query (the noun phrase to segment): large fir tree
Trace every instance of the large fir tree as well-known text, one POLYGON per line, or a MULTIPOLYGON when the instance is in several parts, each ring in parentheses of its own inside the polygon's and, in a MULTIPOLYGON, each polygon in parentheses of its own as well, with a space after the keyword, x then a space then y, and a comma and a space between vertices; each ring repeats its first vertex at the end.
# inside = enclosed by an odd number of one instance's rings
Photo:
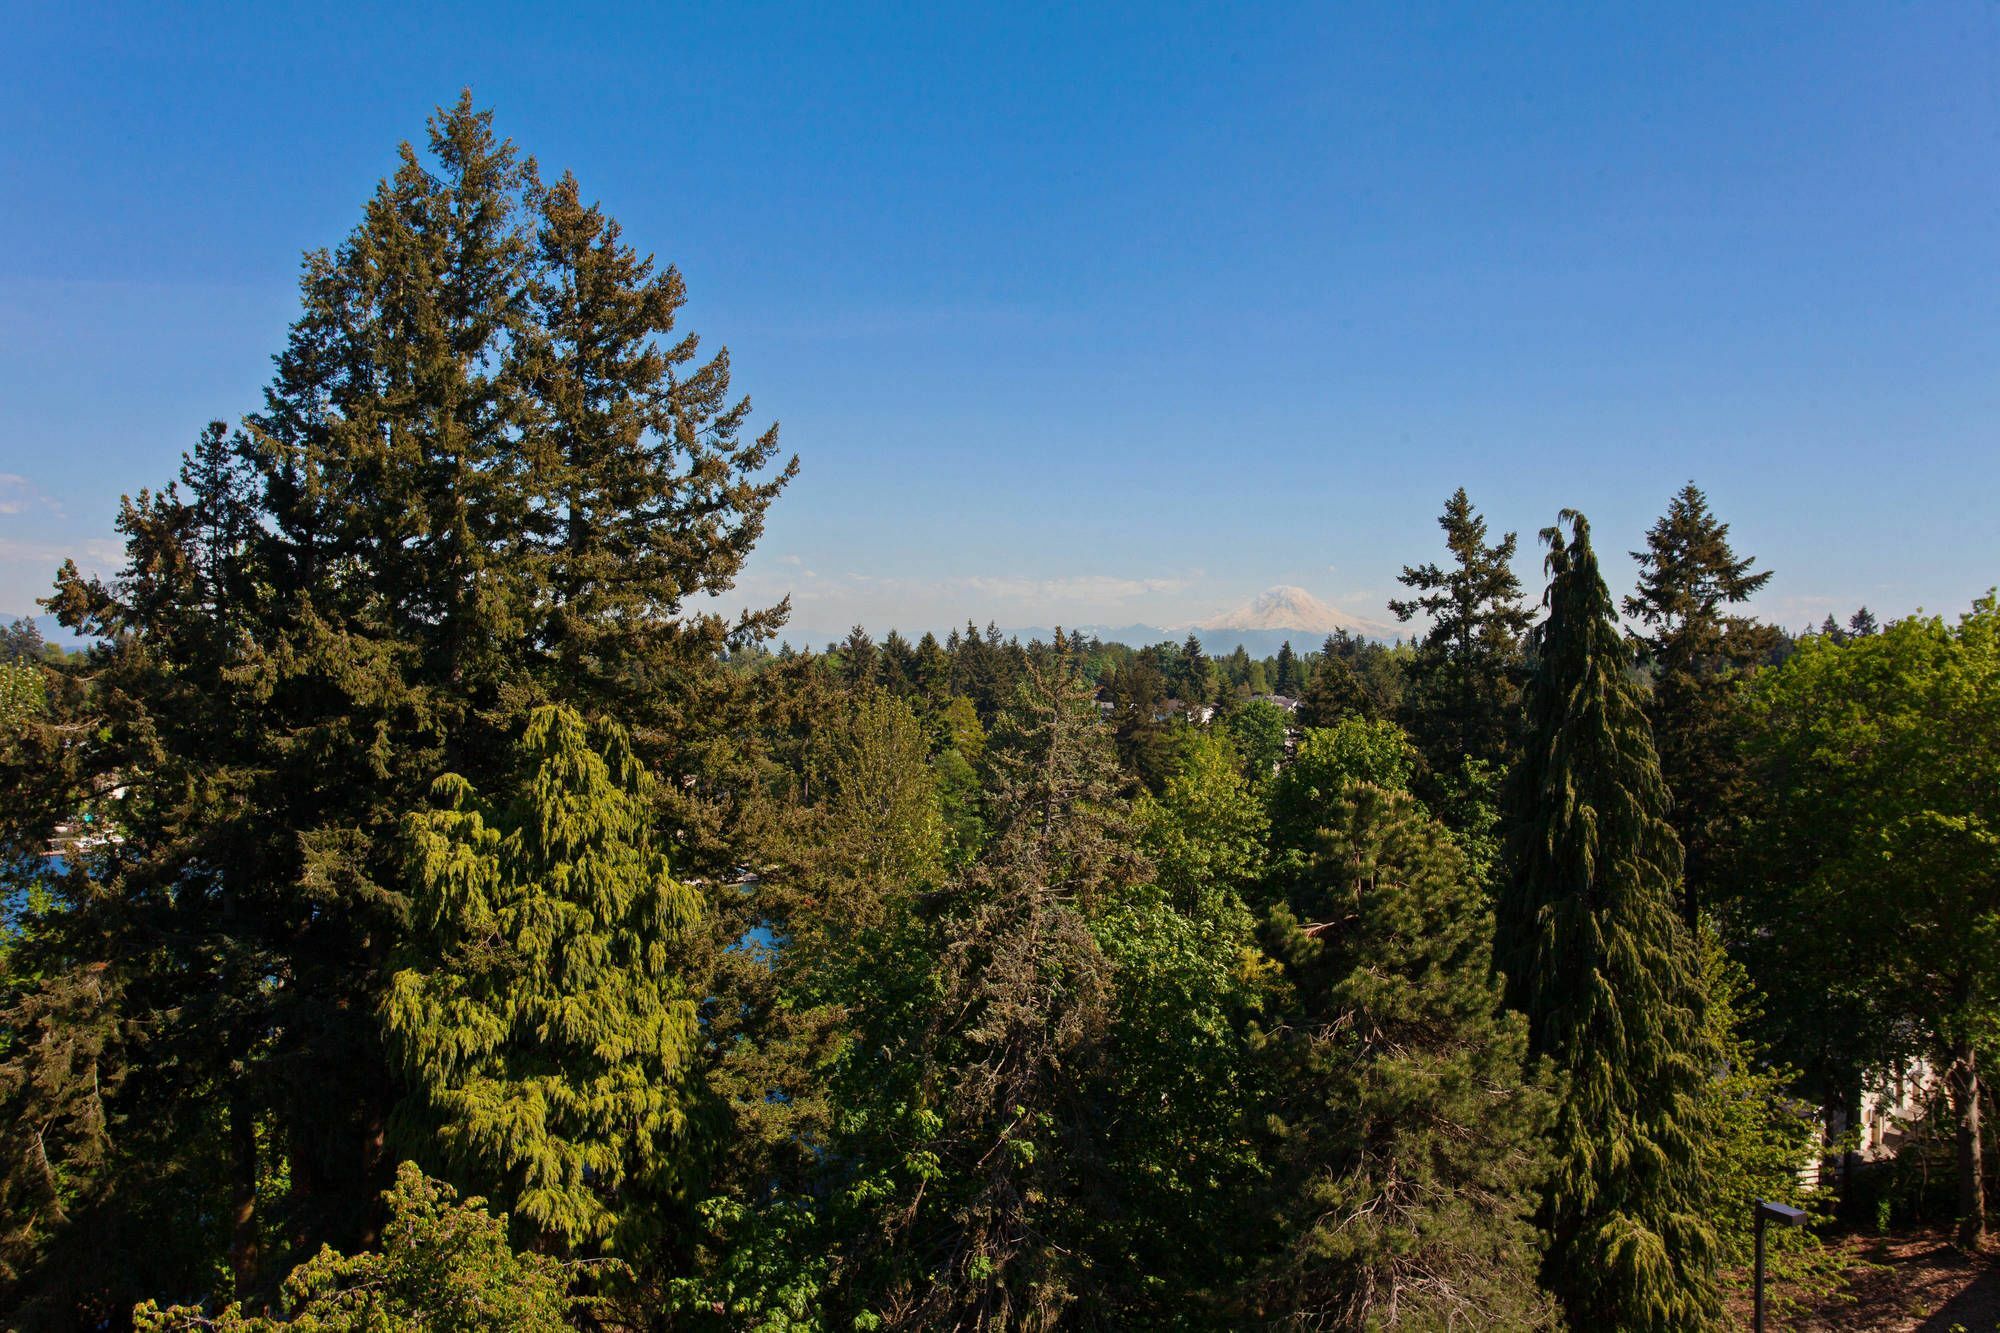
POLYGON ((1642 626, 1637 642, 1640 662, 1652 672, 1653 688, 1648 707, 1663 776, 1673 797, 1673 821, 1685 851, 1683 911, 1690 929, 1696 929, 1701 902, 1713 892, 1717 853, 1728 840, 1721 825, 1747 777, 1729 708, 1743 673, 1769 656, 1777 638, 1770 629, 1731 611, 1769 583, 1771 571, 1752 572, 1753 558, 1735 556, 1728 539, 1729 526, 1715 518, 1703 493, 1691 482, 1672 498, 1667 513, 1648 530, 1646 550, 1632 553, 1640 568, 1638 591, 1623 600, 1623 611, 1642 626))
POLYGON ((1398 580, 1415 592, 1411 598, 1389 603, 1400 621, 1423 615, 1430 620, 1408 667, 1403 717, 1420 750, 1438 773, 1455 771, 1465 758, 1501 766, 1509 760, 1516 723, 1517 683, 1523 636, 1531 621, 1511 566, 1517 545, 1514 532, 1489 545, 1487 524, 1461 487, 1448 499, 1439 520, 1452 558, 1450 565, 1405 566, 1398 580))
POLYGON ((1714 1274, 1716 1238, 1703 1213, 1711 1201, 1696 1105, 1713 1053, 1706 1048, 1704 1000, 1693 940, 1676 911, 1681 856, 1642 703, 1627 675, 1628 654, 1582 516, 1565 510, 1560 525, 1544 530, 1550 581, 1544 602, 1548 615, 1534 633, 1536 668, 1527 689, 1527 736, 1513 783, 1512 879, 1498 906, 1496 962, 1506 975, 1509 1004, 1527 1014, 1532 1053, 1550 1058, 1567 1083, 1551 1139, 1556 1164, 1540 1215, 1551 1244, 1545 1275, 1577 1328, 1670 1331, 1710 1327, 1720 1318, 1714 1274))
POLYGON ((246 1295, 288 1250, 368 1243, 389 1167, 385 1133, 399 1090, 374 1017, 390 959, 406 943, 409 899, 398 829, 442 771, 498 791, 528 712, 551 700, 630 719, 635 751, 666 776, 652 796, 697 868, 733 864, 730 806, 751 788, 740 753, 746 690, 713 659, 732 632, 754 638, 783 608, 723 620, 691 599, 728 589, 787 470, 769 470, 776 438, 738 439, 748 404, 729 400, 726 356, 694 364, 691 337, 666 342, 681 298, 678 276, 654 274, 566 181, 550 189, 468 98, 434 116, 425 150, 407 146, 344 243, 306 256, 301 308, 259 414, 204 435, 176 487, 125 506, 126 570, 105 582, 65 569, 50 605, 69 627, 104 640, 37 736, 8 752, 26 781, 0 815, 7 846, 44 847, 55 827, 116 789, 119 841, 73 857, 44 976, 97 967, 140 1076, 101 1082, 114 1125, 144 1108, 119 1151, 135 1154, 123 1201, 105 1195, 46 1231, 24 1285, 53 1279, 71 1253, 83 1283, 116 1284, 168 1262, 148 1233, 184 1236, 197 1257, 152 1290, 194 1295, 225 1251, 246 1295))

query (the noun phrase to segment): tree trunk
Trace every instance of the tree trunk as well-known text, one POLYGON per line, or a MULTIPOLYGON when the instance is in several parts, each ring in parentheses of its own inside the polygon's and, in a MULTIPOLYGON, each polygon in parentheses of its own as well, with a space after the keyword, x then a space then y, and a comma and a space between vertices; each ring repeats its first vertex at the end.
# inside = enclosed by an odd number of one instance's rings
POLYGON ((1950 1089, 1956 1114, 1959 1193, 1957 1239, 1961 1246, 1976 1246, 1983 1239, 1986 1229, 1980 1111, 1980 1082, 1976 1064, 1976 1051, 1970 1041, 1962 1040, 1954 1045, 1950 1079, 1950 1089))
POLYGON ((261 1256, 260 1231, 257 1215, 258 1166, 255 1114, 247 1099, 240 1095, 230 1100, 229 1135, 231 1151, 231 1237, 228 1256, 238 1299, 247 1299, 257 1286, 261 1256))

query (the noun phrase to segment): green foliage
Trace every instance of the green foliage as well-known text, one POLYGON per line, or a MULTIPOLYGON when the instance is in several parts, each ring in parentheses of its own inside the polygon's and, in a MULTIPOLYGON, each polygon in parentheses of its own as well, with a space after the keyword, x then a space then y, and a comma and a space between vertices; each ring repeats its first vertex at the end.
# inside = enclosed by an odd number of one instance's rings
POLYGON ((1272 911, 1266 937, 1283 966, 1285 1001, 1263 1043, 1277 1082, 1271 1170, 1280 1225, 1255 1287, 1260 1314, 1300 1325, 1529 1328, 1554 1326, 1554 1309, 1536 1284, 1540 1244, 1531 1221, 1546 1163, 1542 1138, 1553 1107, 1543 1071, 1524 1068, 1527 1042, 1523 1018, 1503 1012, 1490 958, 1491 920, 1483 890, 1446 832, 1412 797, 1360 780, 1328 794, 1306 884, 1272 911))
POLYGON ((1308 853, 1333 799, 1344 787, 1363 782, 1395 790, 1407 789, 1419 758, 1407 734, 1393 721, 1348 717, 1331 728, 1307 730, 1292 760, 1281 770, 1268 795, 1273 843, 1281 854, 1289 853, 1293 864, 1308 853))
POLYGON ((1089 1131, 1090 1088, 1100 1078, 1114 1011, 1111 968, 1089 925, 1089 916, 1120 900, 1144 867, 1132 854, 1110 743, 1073 653, 1064 645, 1029 658, 1018 694, 991 743, 993 838, 961 887, 962 905, 945 925, 937 977, 941 993, 923 1042, 923 1063, 937 1100, 922 1109, 938 1118, 927 1149, 940 1172, 895 1228, 901 1245, 933 1257, 924 1286, 888 1297, 920 1321, 1035 1325, 1050 1321, 1079 1296, 1081 1241, 1087 1232, 1098 1146, 1089 1131))
POLYGON ((524 1221, 565 1246, 589 1246, 650 1223, 642 1208, 680 1180, 687 1151, 689 1081, 696 1040, 695 1002, 674 964, 676 951, 700 920, 701 899, 670 876, 665 858, 651 846, 650 781, 615 724, 590 730, 573 710, 551 705, 533 713, 519 747, 522 778, 504 808, 483 804, 464 778, 449 774, 437 783, 446 806, 409 819, 417 940, 413 964, 396 972, 382 1009, 389 1042, 422 1100, 418 1115, 456 1170, 496 1183, 524 1221))
POLYGON ((1754 560, 1735 556, 1728 543, 1728 525, 1715 519, 1702 492, 1689 482, 1647 534, 1647 549, 1633 554, 1641 569, 1638 592, 1624 599, 1623 608, 1645 631, 1636 641, 1639 659, 1653 678, 1648 706, 1663 777, 1674 796, 1673 823, 1685 849, 1684 914, 1692 929, 1702 902, 1712 898, 1727 869, 1722 863, 1726 821, 1748 778, 1731 703, 1743 674, 1769 655, 1777 637, 1769 628, 1727 610, 1764 588, 1772 573, 1750 573, 1754 560))
POLYGON ((2000 684, 2000 608, 1990 594, 1955 626, 1936 618, 1910 618, 1844 642, 1810 637, 1780 668, 1761 674, 1753 687, 1761 872, 1738 909, 1746 955, 1759 975, 1784 978, 1805 1000, 1772 1013, 1785 1052, 1824 1082, 1858 1091, 1861 1074, 1923 1053, 1947 1074, 1959 1123, 1960 1227, 1968 1238, 1984 1230, 1979 1055, 2000 1037, 2000 684))
POLYGON ((43 667, 35 661, 0 661, 0 729, 10 728, 32 717, 40 716, 46 710, 47 698, 43 667))
POLYGON ((563 1333, 575 1326, 570 1316, 585 1304, 569 1295, 576 1269, 544 1254, 514 1252, 507 1243, 507 1217, 488 1214, 480 1197, 458 1201, 454 1191, 405 1162, 398 1170, 395 1187, 385 1195, 390 1214, 379 1250, 344 1256, 328 1247, 289 1274, 283 1285, 283 1314, 278 1317, 247 1315, 234 1304, 213 1318, 192 1306, 161 1307, 149 1300, 132 1312, 137 1333, 211 1329, 232 1333, 263 1333, 288 1327, 303 1333, 563 1333))
POLYGON ((1402 718, 1431 767, 1447 771, 1467 757, 1504 767, 1511 759, 1522 639, 1533 617, 1521 602, 1520 586, 1511 566, 1517 544, 1513 532, 1488 545, 1486 520, 1474 510, 1462 486, 1449 498, 1438 521, 1452 557, 1451 565, 1406 566, 1398 579, 1416 595, 1389 605, 1401 621, 1424 615, 1430 622, 1408 666, 1402 718))
MULTIPOLYGON (((1779 1201, 1807 1211, 1816 1224, 1828 1221, 1829 1192, 1808 1187, 1799 1170, 1822 1152, 1819 1129, 1811 1107, 1796 1098, 1797 1070, 1772 1062, 1753 1033, 1760 1001, 1742 964, 1728 956, 1715 932, 1705 924, 1700 937, 1702 971, 1707 997, 1707 1038, 1719 1061, 1701 1093, 1702 1151, 1708 1159, 1720 1265, 1729 1286, 1747 1298, 1754 1247, 1753 1207, 1761 1200, 1779 1201)), ((1767 1265, 1773 1290, 1829 1295, 1839 1287, 1839 1265, 1811 1228, 1768 1228, 1767 1265)))
POLYGON ((1676 913, 1680 852, 1641 703, 1626 675, 1627 654, 1582 516, 1565 512, 1571 534, 1545 529, 1551 579, 1534 645, 1538 665, 1527 692, 1528 736, 1513 788, 1512 881, 1499 903, 1496 961, 1506 976, 1509 1004, 1527 1015, 1532 1052, 1550 1058, 1567 1083, 1551 1138, 1556 1164, 1540 1218, 1551 1240, 1546 1278, 1578 1328, 1684 1331, 1714 1326, 1720 1315, 1714 1275, 1717 1245, 1710 1214, 1713 1198, 1696 1107, 1715 1060, 1693 939, 1676 913))
POLYGON ((1223 724, 1234 742, 1241 759, 1244 773, 1253 786, 1261 787, 1273 777, 1285 753, 1288 719, 1284 710, 1266 701, 1253 700, 1241 704, 1227 713, 1223 724))
POLYGON ((1088 1298, 1097 1318, 1137 1326, 1196 1321, 1223 1308, 1244 1257, 1243 1236, 1251 1218, 1244 1203, 1267 1169, 1248 1130, 1260 1087, 1247 1047, 1247 1025, 1268 998, 1271 968, 1249 933, 1249 915, 1232 895, 1227 906, 1206 916, 1185 916, 1162 900, 1145 898, 1116 907, 1092 922, 1091 929, 1112 969, 1113 1000, 1097 1136, 1103 1156, 1089 1246, 1095 1258, 1088 1298))
POLYGON ((1155 867, 1154 881, 1175 911, 1198 922, 1224 921, 1241 893, 1261 874, 1268 820, 1226 732, 1186 729, 1179 739, 1177 760, 1158 797, 1142 796, 1133 809, 1144 849, 1155 867))

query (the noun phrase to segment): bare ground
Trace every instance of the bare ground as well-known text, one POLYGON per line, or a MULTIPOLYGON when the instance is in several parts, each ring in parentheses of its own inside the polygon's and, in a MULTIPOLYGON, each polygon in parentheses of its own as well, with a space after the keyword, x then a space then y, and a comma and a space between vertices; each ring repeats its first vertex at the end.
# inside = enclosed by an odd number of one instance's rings
MULTIPOLYGON (((1990 1250, 1972 1255, 1951 1246, 1947 1229, 1939 1228, 1889 1236, 1848 1236, 1829 1242, 1852 1261, 1846 1291, 1839 1297, 1815 1303, 1807 1315, 1771 1316, 1766 1327, 1800 1333, 1831 1333, 1835 1330, 1882 1330, 1897 1333, 1995 1333, 2000 1330, 2000 1255, 1990 1250)), ((1734 1312, 1746 1329, 1751 1324, 1748 1303, 1734 1312)))

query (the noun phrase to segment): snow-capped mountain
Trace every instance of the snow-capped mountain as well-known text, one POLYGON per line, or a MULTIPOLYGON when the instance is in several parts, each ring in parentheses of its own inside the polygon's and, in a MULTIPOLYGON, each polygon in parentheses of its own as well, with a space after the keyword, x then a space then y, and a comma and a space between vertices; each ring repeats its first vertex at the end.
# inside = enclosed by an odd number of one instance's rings
POLYGON ((1245 604, 1194 623, 1191 627, 1206 638, 1208 633, 1291 631, 1309 642, 1295 643, 1295 647, 1317 646, 1317 640, 1342 629, 1368 638, 1390 639, 1398 632, 1393 626, 1338 610, 1300 587, 1283 585, 1264 591, 1245 604))

